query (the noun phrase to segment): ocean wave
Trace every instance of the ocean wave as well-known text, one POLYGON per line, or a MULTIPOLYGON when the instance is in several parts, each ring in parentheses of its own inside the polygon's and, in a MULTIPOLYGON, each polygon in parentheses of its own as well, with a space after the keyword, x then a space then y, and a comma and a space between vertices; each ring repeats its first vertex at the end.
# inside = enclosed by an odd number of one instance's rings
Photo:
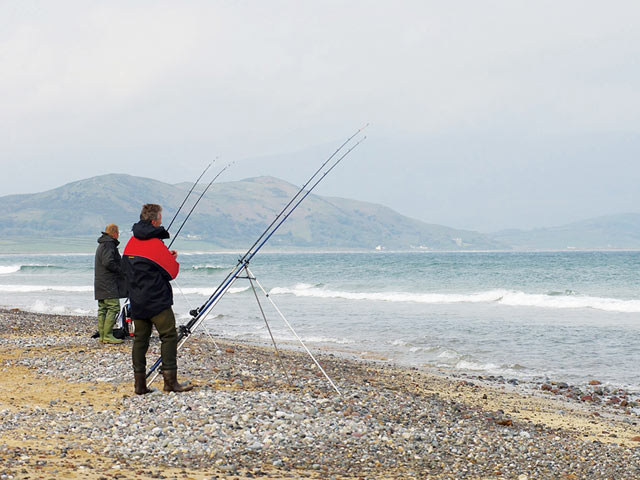
POLYGON ((9 274, 17 272, 21 269, 22 265, 12 265, 8 266, 0 266, 0 275, 7 274, 9 274))
POLYGON ((528 368, 519 364, 505 365, 499 365, 490 362, 486 363, 475 362, 470 360, 460 360, 455 365, 455 369, 478 372, 484 372, 496 375, 521 376, 525 371, 529 370, 528 368))
POLYGON ((64 267, 53 265, 27 264, 23 265, 16 265, 0 266, 0 275, 5 274, 9 274, 18 272, 31 271, 56 270, 60 270, 64 269, 64 267))
POLYGON ((208 265, 194 265, 191 269, 200 272, 215 272, 221 270, 227 270, 230 268, 229 267, 218 265, 212 265, 206 264, 208 265))
POLYGON ((305 336, 303 339, 304 342, 315 343, 331 344, 346 345, 355 344, 358 343, 354 340, 342 337, 342 338, 331 337, 319 336, 305 336))
POLYGON ((83 257, 94 256, 96 253, 37 253, 21 254, 9 253, 7 254, 0 254, 0 258, 23 257, 23 256, 34 257, 83 257))
POLYGON ((322 288, 308 284, 297 284, 293 288, 281 287, 275 287, 270 291, 270 295, 291 295, 302 297, 325 298, 325 299, 336 298, 350 300, 362 300, 392 302, 405 302, 429 304, 486 303, 492 303, 507 306, 537 307, 555 309, 573 309, 588 308, 610 312, 631 313, 640 313, 640 300, 628 300, 587 296, 581 296, 572 291, 567 291, 563 296, 554 291, 549 294, 534 294, 516 291, 498 289, 473 293, 424 293, 402 292, 358 292, 340 291, 322 288))
MULTIPOLYGON (((210 296, 215 290, 215 286, 214 288, 208 287, 189 287, 181 289, 182 293, 187 294, 191 294, 205 296, 210 296)), ((250 285, 245 287, 233 287, 228 289, 228 294, 235 294, 239 293, 244 292, 250 289, 250 285)))
POLYGON ((79 286, 49 285, 0 285, 0 292, 19 293, 28 293, 52 291, 67 292, 93 292, 94 288, 93 286, 79 286))
POLYGON ((53 265, 43 265, 33 264, 30 264, 26 265, 22 265, 20 269, 20 271, 30 271, 51 270, 61 270, 65 269, 65 267, 53 265))
POLYGON ((452 350, 443 349, 437 356, 437 358, 444 359, 456 359, 460 357, 460 354, 452 350))
POLYGON ((80 315, 87 316, 96 314, 96 310, 91 310, 80 308, 72 308, 62 305, 53 305, 44 301, 40 300, 36 300, 32 306, 26 308, 27 311, 31 311, 37 313, 49 313, 63 315, 63 314, 70 315, 80 315))
POLYGON ((585 296, 568 295, 564 296, 552 296, 541 294, 530 294, 518 291, 513 291, 504 296, 499 302, 501 305, 539 307, 557 309, 574 309, 587 308, 611 312, 628 313, 640 313, 640 300, 627 300, 608 298, 585 296))
POLYGON ((392 302, 403 302, 426 303, 430 304, 461 303, 469 302, 476 303, 496 302, 503 298, 506 292, 504 291, 492 291, 469 294, 450 294, 428 293, 428 294, 404 292, 356 292, 338 291, 316 287, 308 284, 299 284, 292 288, 280 287, 275 287, 268 293, 275 295, 291 294, 300 297, 331 298, 339 298, 351 300, 368 300, 392 302))

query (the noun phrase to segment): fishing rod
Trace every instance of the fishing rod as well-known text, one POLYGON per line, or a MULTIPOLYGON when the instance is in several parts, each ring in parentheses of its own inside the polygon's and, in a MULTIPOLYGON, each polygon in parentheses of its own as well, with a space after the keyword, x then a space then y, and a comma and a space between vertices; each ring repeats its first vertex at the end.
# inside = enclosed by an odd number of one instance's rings
POLYGON ((339 151, 343 149, 352 139, 369 126, 369 122, 359 129, 337 148, 298 191, 294 197, 289 202, 280 212, 262 234, 249 249, 245 255, 246 256, 260 241, 283 213, 295 200, 304 190, 306 187, 331 160, 337 155, 339 151))
MULTIPOLYGON (((191 333, 196 330, 208 313, 219 301, 235 281, 251 260, 291 214, 315 188, 348 154, 365 140, 366 136, 362 138, 337 159, 315 182, 305 193, 305 189, 330 161, 359 133, 369 125, 367 124, 350 137, 330 156, 299 190, 284 208, 280 212, 275 219, 265 230, 244 255, 240 257, 236 266, 220 284, 206 302, 200 307, 189 312, 193 318, 185 325, 179 326, 178 343, 178 348, 182 347, 191 333), (294 204, 295 200, 304 192, 303 196, 294 204)), ((146 377, 152 376, 151 383, 158 374, 157 370, 162 361, 160 357, 149 370, 146 377)))
POLYGON ((209 164, 201 174, 193 185, 184 199, 182 203, 176 212, 173 218, 166 229, 168 231, 177 217, 179 213, 189 197, 200 180, 211 166, 215 163, 215 159, 214 161, 209 163, 209 164))
MULTIPOLYGON (((269 231, 276 223, 284 213, 305 190, 305 189, 329 162, 356 136, 369 126, 369 122, 359 129, 339 146, 315 172, 282 209, 267 228, 263 232, 254 243, 238 261, 238 265, 244 262, 247 257, 269 231)), ((218 288, 214 291, 205 304, 215 296, 221 287, 234 273, 233 269, 221 283, 218 288)), ((191 310, 190 315, 195 316, 202 310, 202 306, 196 310, 191 310)))
POLYGON ((233 161, 224 167, 211 181, 206 187, 201 194, 197 200, 194 204, 182 223, 175 235, 173 237, 170 243, 167 248, 170 249, 177 237, 189 218, 192 213, 209 188, 222 173, 233 164, 233 161))

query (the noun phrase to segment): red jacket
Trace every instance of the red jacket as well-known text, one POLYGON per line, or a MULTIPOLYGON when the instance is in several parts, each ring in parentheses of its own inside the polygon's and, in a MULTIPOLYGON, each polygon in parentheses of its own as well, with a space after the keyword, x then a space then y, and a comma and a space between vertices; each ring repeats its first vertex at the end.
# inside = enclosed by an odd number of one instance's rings
POLYGON ((122 264, 127 284, 131 308, 131 316, 135 319, 147 319, 154 316, 173 305, 173 295, 172 288, 169 282, 177 277, 179 270, 179 265, 162 240, 169 237, 168 232, 162 227, 155 227, 148 222, 137 222, 132 228, 133 235, 127 244, 123 252, 122 264))

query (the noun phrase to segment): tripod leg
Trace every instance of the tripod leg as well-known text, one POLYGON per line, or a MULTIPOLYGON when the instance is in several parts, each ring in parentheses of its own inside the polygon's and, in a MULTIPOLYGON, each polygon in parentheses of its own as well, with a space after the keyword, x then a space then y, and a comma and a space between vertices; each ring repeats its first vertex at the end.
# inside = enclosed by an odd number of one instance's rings
POLYGON ((245 266, 246 273, 251 286, 253 292, 259 307, 261 313, 266 325, 273 344, 275 349, 276 355, 280 362, 282 368, 287 378, 288 386, 292 386, 291 380, 289 374, 284 365, 281 355, 279 351, 268 322, 265 314, 256 291, 253 281, 254 277, 250 274, 247 267, 245 266))

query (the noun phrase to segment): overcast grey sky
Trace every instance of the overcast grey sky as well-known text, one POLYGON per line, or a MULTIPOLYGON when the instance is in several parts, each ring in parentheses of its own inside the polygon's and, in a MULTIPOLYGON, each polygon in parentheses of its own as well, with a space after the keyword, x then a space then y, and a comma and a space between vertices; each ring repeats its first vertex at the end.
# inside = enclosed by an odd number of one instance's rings
POLYGON ((0 1, 0 195, 37 192, 83 178, 114 172, 150 177, 169 182, 194 180, 211 158, 237 162, 222 181, 270 174, 300 185, 339 143, 368 121, 368 140, 325 181, 317 192, 385 204, 406 215, 429 222, 483 231, 556 225, 603 214, 640 211, 640 3, 633 1, 307 1, 108 1, 0 1))

